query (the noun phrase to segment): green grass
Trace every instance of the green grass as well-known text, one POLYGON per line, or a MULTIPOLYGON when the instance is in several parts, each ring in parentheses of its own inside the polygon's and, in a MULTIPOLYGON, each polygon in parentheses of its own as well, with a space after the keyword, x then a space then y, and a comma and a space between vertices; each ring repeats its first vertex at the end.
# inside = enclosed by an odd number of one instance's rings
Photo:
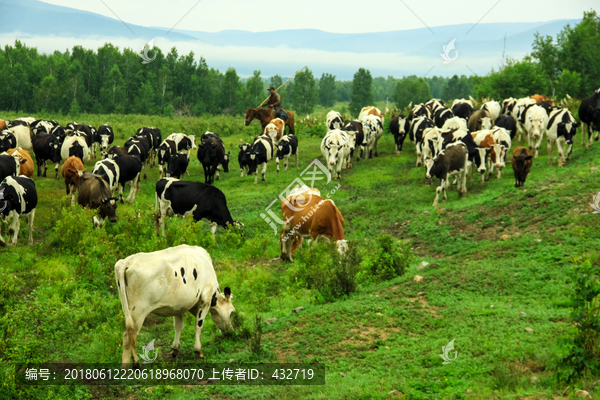
MULTIPOLYGON (((259 215, 299 173, 294 169, 276 174, 274 161, 269 164, 266 181, 254 186, 252 177, 239 177, 237 144, 248 142, 258 131, 258 121, 245 128, 240 117, 188 118, 106 115, 87 115, 76 118, 55 117, 63 124, 73 119, 97 126, 107 122, 114 127, 120 145, 141 126, 159 126, 164 137, 173 132, 201 135, 206 129, 220 134, 232 156, 230 172, 215 184, 225 193, 232 216, 245 224, 243 239, 219 229, 214 243, 207 225, 176 217, 166 221, 166 239, 156 237, 152 221, 157 168, 150 168, 133 205, 118 205, 118 222, 95 230, 91 226, 92 213, 70 205, 62 180, 34 176, 39 196, 33 247, 26 246, 27 226, 23 221, 17 248, 1 248, 0 319, 0 398, 81 398, 164 399, 205 398, 234 399, 384 399, 392 389, 402 392, 408 399, 515 398, 546 392, 549 397, 584 389, 599 397, 600 391, 591 384, 599 378, 587 377, 569 385, 555 382, 547 366, 558 351, 555 340, 571 326, 566 302, 573 285, 566 276, 571 266, 600 248, 599 220, 588 204, 599 190, 598 173, 590 173, 590 163, 598 163, 598 143, 589 149, 581 148, 579 135, 570 162, 564 167, 549 166, 544 145, 523 189, 515 189, 510 164, 498 180, 494 177, 483 185, 469 182, 467 198, 460 199, 455 189, 448 190, 448 202, 432 207, 436 184, 425 185, 424 169, 415 167, 414 146, 407 140, 402 156, 395 156, 392 134, 386 133, 379 142, 380 158, 355 162, 355 168, 342 171, 341 188, 331 196, 344 217, 346 238, 366 245, 382 232, 412 244, 415 258, 404 276, 378 284, 361 284, 357 293, 345 300, 320 305, 314 293, 293 282, 291 266, 280 263, 277 237, 259 215), (207 362, 252 361, 325 362, 327 385, 308 387, 161 386, 147 392, 145 387, 86 387, 14 388, 10 363, 30 361, 120 362, 124 319, 114 280, 114 262, 141 251, 154 251, 182 243, 201 245, 212 255, 221 287, 231 286, 236 310, 244 312, 248 329, 255 315, 279 320, 263 328, 261 356, 252 353, 247 339, 222 336, 208 319, 201 338, 207 362), (442 365, 441 348, 454 338, 458 357, 452 364, 442 365), (418 271, 421 260, 432 264, 418 271), (420 283, 412 280, 416 274, 425 277, 420 283), (298 314, 290 310, 305 306, 298 314)), ((160 352, 159 360, 168 360, 174 331, 172 319, 150 316, 139 334, 138 343, 154 341, 160 352)), ((300 171, 319 155, 320 135, 306 135, 311 128, 299 123, 300 171)), ((186 315, 179 362, 193 362, 193 319, 186 315)), ((204 182, 201 166, 193 153, 187 179, 204 182)), ((334 182, 317 186, 325 195, 338 183, 334 182)), ((317 117, 323 122, 326 110, 317 117)))

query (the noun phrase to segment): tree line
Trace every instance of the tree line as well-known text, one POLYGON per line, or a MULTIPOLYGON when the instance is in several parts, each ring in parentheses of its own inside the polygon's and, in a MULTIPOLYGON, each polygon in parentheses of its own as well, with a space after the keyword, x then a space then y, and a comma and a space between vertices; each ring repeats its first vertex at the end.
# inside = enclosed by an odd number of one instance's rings
MULTIPOLYGON (((249 107, 257 107, 267 96, 267 86, 279 87, 286 78, 276 75, 265 80, 257 70, 249 79, 241 79, 233 67, 224 72, 209 67, 204 57, 197 58, 193 52, 181 56, 175 47, 166 55, 155 47, 156 57, 150 64, 141 64, 139 55, 128 48, 121 50, 109 43, 95 51, 76 46, 70 51, 43 54, 17 40, 13 46, 7 45, 0 52, 0 83, 3 88, 0 104, 1 110, 33 113, 54 112, 75 115, 82 113, 127 113, 198 116, 208 114, 241 114, 249 107)), ((421 77, 373 77, 368 69, 360 68, 351 81, 338 81, 335 75, 325 73, 319 78, 309 69, 304 70, 280 90, 284 107, 302 114, 312 112, 316 106, 333 107, 336 102, 349 102, 348 111, 356 115, 364 105, 385 101, 398 108, 423 102, 433 97, 449 100, 471 96, 501 98, 527 96, 534 93, 563 97, 568 94, 574 97, 586 97, 600 86, 600 35, 600 21, 595 11, 585 12, 581 22, 573 27, 567 25, 555 38, 536 34, 531 54, 519 60, 503 57, 501 64, 485 76, 421 77)))

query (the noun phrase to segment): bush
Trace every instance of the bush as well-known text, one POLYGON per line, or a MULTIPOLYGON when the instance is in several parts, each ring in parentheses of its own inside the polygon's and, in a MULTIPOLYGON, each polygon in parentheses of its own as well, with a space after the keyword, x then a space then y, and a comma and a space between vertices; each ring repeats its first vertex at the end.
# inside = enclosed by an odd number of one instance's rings
POLYGON ((370 283, 376 283, 402 276, 409 265, 413 257, 409 244, 402 243, 393 237, 388 235, 381 235, 376 238, 374 246, 369 246, 370 248, 364 259, 359 277, 359 280, 370 283))

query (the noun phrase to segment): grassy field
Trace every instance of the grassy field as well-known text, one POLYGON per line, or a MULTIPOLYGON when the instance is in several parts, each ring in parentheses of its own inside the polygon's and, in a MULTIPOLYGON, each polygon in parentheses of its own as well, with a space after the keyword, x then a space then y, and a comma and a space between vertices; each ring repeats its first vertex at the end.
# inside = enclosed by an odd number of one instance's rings
MULTIPOLYGON (((164 137, 174 131, 200 135, 207 130, 220 134, 232 156, 229 173, 215 184, 225 193, 232 216, 245 224, 242 236, 219 228, 214 242, 207 225, 180 218, 166 219, 166 238, 157 238, 153 229, 154 185, 158 177, 157 167, 150 169, 133 204, 118 205, 118 222, 93 230, 90 212, 70 204, 62 180, 34 177, 40 199, 35 219, 34 246, 26 247, 27 227, 24 221, 17 248, 0 248, 0 380, 0 399, 27 398, 79 399, 92 398, 146 399, 370 399, 401 398, 391 390, 399 391, 408 399, 517 399, 543 392, 549 397, 571 397, 581 388, 599 397, 598 377, 586 376, 569 384, 556 382, 549 368, 555 355, 562 354, 556 339, 573 329, 568 302, 574 284, 569 274, 574 265, 589 258, 597 272, 600 243, 599 219, 589 204, 599 190, 598 143, 588 149, 581 148, 581 132, 576 136, 574 153, 566 167, 549 166, 544 144, 523 189, 515 189, 511 166, 506 166, 501 179, 492 178, 482 186, 469 180, 467 197, 460 200, 455 189, 448 190, 448 201, 433 209, 435 185, 426 185, 423 168, 415 166, 414 146, 407 140, 403 155, 395 156, 392 136, 387 131, 379 143, 380 157, 355 163, 354 169, 342 171, 341 187, 331 197, 345 218, 345 234, 364 254, 357 293, 333 302, 324 302, 317 292, 296 280, 303 260, 310 260, 310 250, 304 244, 294 265, 280 263, 277 237, 259 215, 300 174, 295 168, 276 174, 274 161, 268 165, 266 181, 254 186, 252 177, 239 177, 237 144, 248 142, 259 130, 258 122, 243 128, 243 118, 217 117, 208 119, 105 115, 86 115, 74 119, 93 125, 112 124, 120 145, 141 126, 160 127, 164 137), (260 351, 241 333, 225 337, 207 319, 201 339, 207 362, 323 362, 326 366, 325 386, 249 386, 65 387, 15 387, 12 363, 54 361, 120 363, 124 319, 114 280, 114 262, 137 252, 153 251, 184 243, 206 247, 213 259, 221 288, 231 286, 236 310, 244 313, 244 328, 255 335, 254 317, 277 318, 276 322, 263 326, 260 351), (373 263, 372 252, 382 234, 411 245, 414 255, 404 275, 387 281, 369 279, 366 268, 373 263), (442 347, 455 338, 456 361, 442 365, 442 347), (300 305, 305 308, 296 314, 290 311, 300 305), (423 260, 431 264, 417 270, 423 260)), ((138 347, 155 339, 160 360, 170 360, 173 320, 150 315, 140 333, 138 347)), ((300 172, 315 158, 322 159, 319 148, 323 128, 300 125, 297 130, 300 146, 300 172)), ((187 314, 182 335, 182 352, 176 362, 193 362, 193 319, 187 314)), ((194 152, 186 179, 204 182, 203 172, 194 152)), ((338 182, 314 186, 328 193, 338 182)), ((65 125, 74 118, 47 115, 65 125)), ((18 115, 3 114, 4 119, 13 119, 18 115)))

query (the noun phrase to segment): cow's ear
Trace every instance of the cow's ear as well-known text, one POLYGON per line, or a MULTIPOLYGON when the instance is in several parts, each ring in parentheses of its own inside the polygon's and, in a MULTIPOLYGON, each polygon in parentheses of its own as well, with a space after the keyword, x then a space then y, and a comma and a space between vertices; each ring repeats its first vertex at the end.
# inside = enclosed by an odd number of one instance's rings
POLYGON ((223 292, 226 297, 229 297, 231 294, 231 289, 229 287, 225 287, 223 292))
POLYGON ((106 203, 106 199, 103 198, 101 201, 102 203, 106 203))
POLYGON ((20 164, 24 164, 28 161, 26 159, 21 159, 20 164))
POLYGON ((527 160, 531 160, 532 158, 532 156, 528 156, 524 159, 527 160))

